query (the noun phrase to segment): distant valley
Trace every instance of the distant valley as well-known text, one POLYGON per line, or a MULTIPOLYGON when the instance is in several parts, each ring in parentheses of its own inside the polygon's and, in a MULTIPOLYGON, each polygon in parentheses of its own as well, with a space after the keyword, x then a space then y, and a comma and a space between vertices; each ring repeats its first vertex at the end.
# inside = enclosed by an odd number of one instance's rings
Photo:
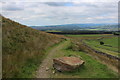
POLYGON ((90 23, 92 24, 71 24, 57 25, 43 26, 29 26, 35 29, 37 29, 43 31, 48 31, 46 32, 53 31, 51 32, 55 31, 53 32, 66 31, 82 31, 80 30, 84 31, 82 30, 93 31, 118 31, 118 27, 117 23, 113 23, 109 24, 105 23, 107 24, 96 24, 90 23))

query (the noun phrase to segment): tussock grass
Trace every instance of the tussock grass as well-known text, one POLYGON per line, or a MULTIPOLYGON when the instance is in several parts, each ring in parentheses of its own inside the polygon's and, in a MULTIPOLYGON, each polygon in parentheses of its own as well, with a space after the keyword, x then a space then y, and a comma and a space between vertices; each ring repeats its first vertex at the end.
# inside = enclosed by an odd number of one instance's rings
POLYGON ((33 77, 33 74, 34 72, 40 64, 43 59, 44 58, 46 54, 45 53, 49 47, 54 45, 55 44, 60 43, 58 42, 62 41, 61 36, 59 36, 43 32, 33 29, 24 25, 22 25, 16 22, 12 21, 9 19, 2 17, 2 28, 3 32, 2 39, 3 43, 2 47, 3 51, 2 55, 3 59, 2 58, 3 64, 3 78, 28 78, 33 77))

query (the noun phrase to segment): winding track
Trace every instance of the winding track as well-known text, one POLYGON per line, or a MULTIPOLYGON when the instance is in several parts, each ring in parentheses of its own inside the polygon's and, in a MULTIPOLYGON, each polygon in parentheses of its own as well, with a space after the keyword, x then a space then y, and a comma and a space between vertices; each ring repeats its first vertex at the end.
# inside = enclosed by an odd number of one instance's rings
POLYGON ((66 41, 61 43, 57 46, 56 46, 52 49, 49 51, 47 56, 43 61, 40 66, 37 72, 37 73, 36 77, 39 78, 49 78, 51 73, 53 73, 49 70, 48 70, 52 65, 53 64, 52 61, 54 57, 55 54, 57 54, 57 52, 60 52, 58 51, 65 47, 65 45, 69 44, 70 41, 68 40, 66 41))

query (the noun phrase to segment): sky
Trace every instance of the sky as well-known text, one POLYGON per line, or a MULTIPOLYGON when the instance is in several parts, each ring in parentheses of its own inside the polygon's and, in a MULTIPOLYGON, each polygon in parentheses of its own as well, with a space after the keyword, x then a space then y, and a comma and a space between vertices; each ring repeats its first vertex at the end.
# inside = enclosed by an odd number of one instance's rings
POLYGON ((0 1, 0 6, 1 10, 0 10, 2 15, 13 20, 25 25, 32 26, 39 26, 52 25, 69 24, 77 24, 94 23, 117 23, 118 21, 118 1, 120 0, 35 0, 3 0, 5 1, 0 1))

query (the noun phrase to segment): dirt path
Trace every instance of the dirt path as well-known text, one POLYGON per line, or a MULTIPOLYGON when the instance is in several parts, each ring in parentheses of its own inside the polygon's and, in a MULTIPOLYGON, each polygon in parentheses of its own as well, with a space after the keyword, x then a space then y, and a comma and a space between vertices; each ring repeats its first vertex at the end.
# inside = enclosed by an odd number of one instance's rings
POLYGON ((54 57, 55 53, 56 55, 58 51, 59 52, 63 47, 64 49, 65 45, 69 44, 70 41, 68 39, 67 41, 60 43, 60 44, 49 51, 47 56, 43 61, 40 66, 37 72, 37 73, 36 77, 39 78, 49 78, 51 73, 52 73, 51 70, 49 70, 51 67, 53 63, 52 61, 54 57))

